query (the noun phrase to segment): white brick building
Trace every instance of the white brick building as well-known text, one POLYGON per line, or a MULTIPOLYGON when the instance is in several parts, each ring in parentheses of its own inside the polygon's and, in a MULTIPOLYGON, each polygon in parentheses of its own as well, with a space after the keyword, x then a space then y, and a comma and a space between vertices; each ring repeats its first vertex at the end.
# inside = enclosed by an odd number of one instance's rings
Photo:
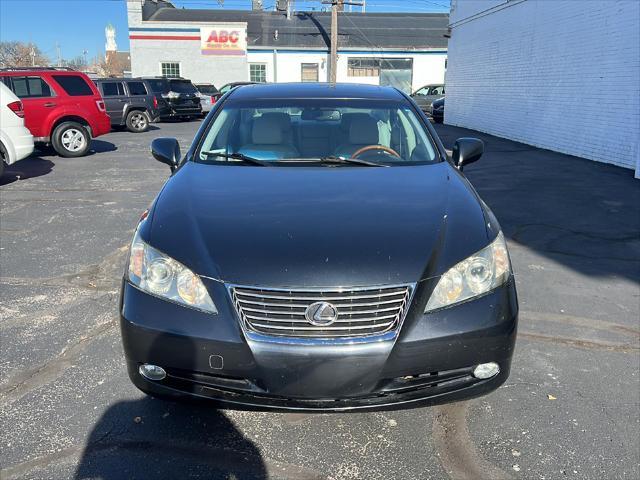
POLYGON ((547 149, 634 169, 636 177, 640 176, 640 2, 636 0, 452 0, 450 19, 449 61, 446 78, 447 88, 445 123, 478 130, 547 149))
MULTIPOLYGON (((127 0, 132 76, 180 75, 197 83, 213 83, 218 87, 233 81, 297 82, 302 81, 328 81, 329 63, 330 14, 325 12, 295 12, 288 18, 283 12, 188 9, 176 8, 167 0, 127 0), (242 38, 236 44, 243 43, 242 48, 207 52, 203 41, 212 32, 237 32, 242 38)), ((398 86, 409 93, 427 84, 444 82, 447 54, 448 14, 384 13, 343 13, 339 14, 339 39, 337 81, 398 86)))

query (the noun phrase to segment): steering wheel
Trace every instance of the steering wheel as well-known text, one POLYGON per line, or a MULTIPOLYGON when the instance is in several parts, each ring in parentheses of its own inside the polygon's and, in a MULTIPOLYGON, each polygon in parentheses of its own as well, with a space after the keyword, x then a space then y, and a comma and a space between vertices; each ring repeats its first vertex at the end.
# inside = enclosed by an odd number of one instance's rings
POLYGON ((352 158, 356 158, 365 153, 369 151, 376 150, 380 150, 393 156, 400 158, 400 156, 394 149, 382 145, 372 144, 359 149, 351 155, 352 158))

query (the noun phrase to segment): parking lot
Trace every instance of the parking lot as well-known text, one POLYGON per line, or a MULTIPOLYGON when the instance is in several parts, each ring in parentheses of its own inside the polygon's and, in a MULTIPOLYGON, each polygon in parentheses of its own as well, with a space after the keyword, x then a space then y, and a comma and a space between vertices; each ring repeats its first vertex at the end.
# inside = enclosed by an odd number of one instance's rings
POLYGON ((436 126, 448 150, 459 136, 481 136, 487 145, 484 157, 466 170, 467 176, 499 219, 509 243, 520 297, 520 325, 512 372, 506 384, 488 396, 467 402, 395 412, 339 414, 285 414, 217 410, 207 405, 177 404, 146 397, 132 386, 126 374, 118 327, 118 293, 127 247, 137 220, 170 174, 167 167, 150 158, 149 143, 158 136, 176 136, 185 151, 200 122, 155 124, 147 133, 113 132, 93 141, 93 155, 70 160, 42 152, 9 167, 1 181, 1 306, 0 397, 2 478, 81 478, 116 479, 133 478, 416 479, 467 478, 638 478, 640 474, 640 380, 637 375, 640 359, 640 186, 632 171, 568 156, 450 126, 436 126))

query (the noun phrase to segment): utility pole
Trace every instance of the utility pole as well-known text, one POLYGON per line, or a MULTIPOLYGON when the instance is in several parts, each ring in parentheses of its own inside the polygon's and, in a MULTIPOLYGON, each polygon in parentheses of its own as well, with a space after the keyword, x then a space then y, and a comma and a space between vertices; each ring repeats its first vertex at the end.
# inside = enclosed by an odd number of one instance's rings
POLYGON ((331 30, 330 63, 330 83, 335 84, 337 80, 337 53, 338 31, 338 10, 339 6, 342 7, 342 0, 332 0, 331 21, 331 30))
POLYGON ((56 42, 57 61, 57 66, 60 67, 62 66, 61 50, 58 42, 56 42))
POLYGON ((359 2, 340 0, 330 0, 328 1, 323 1, 322 4, 331 4, 331 30, 330 43, 331 41, 330 50, 330 66, 329 79, 330 83, 335 84, 337 80, 337 55, 338 33, 338 12, 344 12, 344 5, 353 5, 362 6, 363 4, 359 2))

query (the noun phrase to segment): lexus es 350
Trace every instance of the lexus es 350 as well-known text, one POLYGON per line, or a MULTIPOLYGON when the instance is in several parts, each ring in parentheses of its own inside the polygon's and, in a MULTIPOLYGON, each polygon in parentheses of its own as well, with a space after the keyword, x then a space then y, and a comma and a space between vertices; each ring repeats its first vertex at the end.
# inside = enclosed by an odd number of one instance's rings
POLYGON ((176 139, 158 138, 152 144, 152 156, 170 166, 172 174, 136 228, 122 285, 121 328, 129 376, 141 391, 164 398, 197 397, 215 400, 218 406, 257 409, 331 411, 401 408, 440 403, 481 395, 498 388, 508 377, 516 335, 518 304, 507 246, 497 220, 464 176, 462 167, 481 158, 484 143, 474 138, 457 139, 450 159, 427 118, 407 95, 391 87, 337 84, 274 84, 244 86, 231 90, 216 103, 183 158, 176 139))

